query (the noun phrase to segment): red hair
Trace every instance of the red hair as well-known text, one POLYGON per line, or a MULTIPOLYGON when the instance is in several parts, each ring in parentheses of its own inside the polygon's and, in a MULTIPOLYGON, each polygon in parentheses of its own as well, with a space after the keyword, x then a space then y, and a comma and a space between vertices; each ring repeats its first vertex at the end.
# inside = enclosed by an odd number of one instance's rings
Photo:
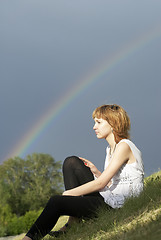
POLYGON ((113 105, 103 105, 99 107, 98 107, 94 110, 92 115, 93 119, 96 118, 101 118, 107 121, 111 126, 113 130, 113 133, 115 138, 115 142, 117 143, 122 139, 129 139, 130 137, 130 119, 126 112, 121 106, 115 104, 113 105))

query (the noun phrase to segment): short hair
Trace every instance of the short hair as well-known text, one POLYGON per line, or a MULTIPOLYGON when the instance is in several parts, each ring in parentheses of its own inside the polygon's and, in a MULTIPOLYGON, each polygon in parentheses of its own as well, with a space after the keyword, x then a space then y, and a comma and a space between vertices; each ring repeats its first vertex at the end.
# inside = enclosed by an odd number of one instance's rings
POLYGON ((101 118, 107 121, 111 126, 112 127, 115 140, 116 144, 117 143, 122 139, 129 139, 130 137, 130 119, 128 115, 124 109, 121 106, 114 104, 110 105, 103 105, 99 107, 98 107, 94 110, 92 115, 93 119, 96 118, 101 118))

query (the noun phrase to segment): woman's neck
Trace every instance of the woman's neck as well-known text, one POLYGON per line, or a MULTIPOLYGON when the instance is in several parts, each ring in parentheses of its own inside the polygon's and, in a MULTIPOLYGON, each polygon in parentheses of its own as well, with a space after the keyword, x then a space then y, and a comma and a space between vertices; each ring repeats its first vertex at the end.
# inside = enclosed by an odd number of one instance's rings
POLYGON ((110 148, 109 153, 109 159, 112 159, 114 153, 116 148, 116 143, 113 136, 110 138, 106 139, 108 143, 110 148))
POLYGON ((108 143, 110 147, 111 151, 112 153, 115 148, 116 146, 115 138, 114 140, 114 135, 113 134, 106 139, 106 140, 108 143))

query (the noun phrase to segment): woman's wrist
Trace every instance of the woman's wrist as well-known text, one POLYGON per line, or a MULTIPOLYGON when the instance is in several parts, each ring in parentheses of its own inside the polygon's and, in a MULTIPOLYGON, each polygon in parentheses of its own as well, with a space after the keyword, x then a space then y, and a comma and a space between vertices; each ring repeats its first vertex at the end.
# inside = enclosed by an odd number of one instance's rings
POLYGON ((101 173, 98 169, 98 171, 94 173, 94 175, 97 179, 101 174, 101 173))

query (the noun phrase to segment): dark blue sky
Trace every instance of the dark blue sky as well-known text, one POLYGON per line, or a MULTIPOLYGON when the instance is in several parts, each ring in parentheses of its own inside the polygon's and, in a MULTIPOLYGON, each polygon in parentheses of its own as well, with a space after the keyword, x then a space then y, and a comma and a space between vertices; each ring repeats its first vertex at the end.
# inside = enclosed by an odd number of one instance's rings
POLYGON ((153 0, 120 1, 96 0, 81 1, 30 0, 5 0, 0 2, 0 30, 1 34, 0 47, 0 76, 0 110, 1 114, 0 127, 1 136, 0 141, 1 146, 0 157, 1 164, 9 156, 14 157, 11 152, 23 137, 44 115, 50 106, 62 98, 74 86, 81 83, 86 75, 91 73, 106 60, 111 61, 112 56, 128 46, 132 42, 143 37, 145 42, 143 45, 103 75, 88 88, 81 92, 59 116, 39 137, 27 150, 26 154, 37 152, 49 153, 57 160, 63 161, 65 157, 73 154, 85 157, 95 163, 101 170, 104 162, 106 142, 97 139, 92 129, 93 125, 91 114, 95 107, 105 103, 116 103, 122 105, 130 115, 132 125, 131 138, 141 150, 143 154, 146 176, 159 169, 161 165, 160 153, 161 119, 161 110, 160 106, 161 96, 161 1, 153 0), (158 29, 158 35, 148 42, 146 36, 151 35, 154 29, 158 29))

